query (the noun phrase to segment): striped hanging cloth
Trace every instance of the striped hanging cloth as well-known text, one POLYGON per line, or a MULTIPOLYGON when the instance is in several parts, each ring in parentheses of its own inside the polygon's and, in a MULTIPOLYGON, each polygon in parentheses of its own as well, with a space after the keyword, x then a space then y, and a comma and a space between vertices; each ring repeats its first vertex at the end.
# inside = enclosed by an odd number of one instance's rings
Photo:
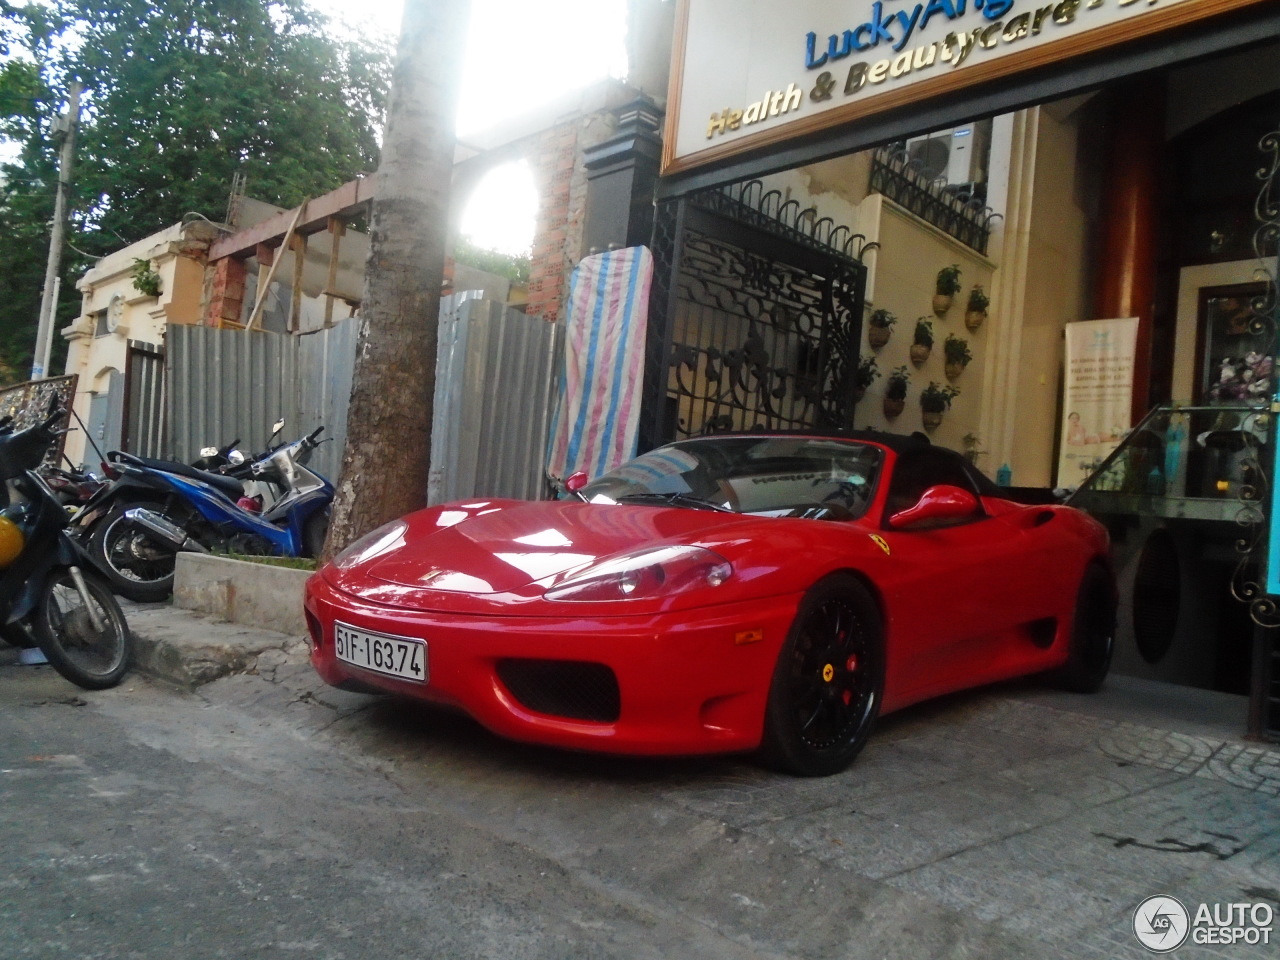
POLYGON ((561 480, 580 470, 596 477, 635 456, 644 368, 649 296, 653 277, 653 260, 648 248, 636 247, 594 255, 582 260, 572 274, 565 329, 565 359, 557 406, 551 427, 546 469, 549 476, 561 480))

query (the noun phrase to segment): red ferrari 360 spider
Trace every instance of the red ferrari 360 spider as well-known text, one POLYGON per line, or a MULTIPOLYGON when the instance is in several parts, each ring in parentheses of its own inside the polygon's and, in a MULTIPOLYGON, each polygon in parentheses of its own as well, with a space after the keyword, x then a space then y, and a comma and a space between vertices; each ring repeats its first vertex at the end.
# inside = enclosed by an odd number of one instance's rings
POLYGON ((839 438, 802 435, 725 435, 678 442, 651 451, 580 488, 576 500, 549 502, 479 500, 428 508, 382 527, 351 545, 309 580, 305 600, 314 667, 326 682, 348 689, 390 692, 459 707, 500 736, 566 748, 636 754, 683 754, 758 750, 774 765, 802 775, 826 775, 845 768, 862 747, 877 716, 945 692, 1048 670, 1065 686, 1086 692, 1100 686, 1110 663, 1116 604, 1105 530, 1071 507, 1012 503, 961 456, 925 441, 876 433, 839 438))

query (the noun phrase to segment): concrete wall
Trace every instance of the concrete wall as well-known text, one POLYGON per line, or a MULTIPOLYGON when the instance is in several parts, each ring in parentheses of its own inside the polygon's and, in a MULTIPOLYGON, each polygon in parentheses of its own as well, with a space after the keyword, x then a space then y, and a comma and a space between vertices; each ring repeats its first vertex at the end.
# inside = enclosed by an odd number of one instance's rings
MULTIPOLYGON (((129 340, 161 345, 167 323, 199 323, 204 274, 203 257, 217 230, 205 221, 173 226, 101 259, 76 285, 83 295, 81 315, 61 332, 69 342, 66 373, 80 376, 74 406, 75 412, 87 423, 92 395, 106 391, 113 372, 125 374, 129 340), (157 298, 143 294, 134 286, 134 259, 147 260, 160 277, 161 292, 157 298), (119 320, 115 330, 98 336, 99 318, 110 309, 117 311, 119 320)), ((66 453, 73 463, 81 463, 86 445, 84 434, 77 429, 66 437, 66 453)))
POLYGON ((862 355, 874 355, 882 377, 874 382, 856 411, 856 426, 905 433, 924 430, 918 395, 932 381, 960 389, 941 425, 931 432, 932 441, 957 450, 964 449, 963 437, 978 430, 983 397, 983 380, 987 357, 988 324, 970 332, 964 324, 965 302, 974 283, 989 291, 995 263, 890 201, 876 194, 863 203, 865 220, 871 220, 870 212, 878 211, 869 234, 881 244, 874 256, 874 296, 868 298, 868 310, 887 309, 898 318, 887 345, 875 352, 866 341, 868 328, 864 327, 862 355), (962 289, 950 310, 939 318, 932 311, 937 271, 949 265, 960 265, 962 289), (885 418, 883 400, 889 371, 906 364, 911 378, 904 413, 892 419, 885 418), (974 359, 954 382, 945 376, 944 342, 949 334, 967 340, 974 359), (928 359, 918 367, 908 359, 916 324, 920 316, 932 321, 935 343, 928 359))
POLYGON ((1087 262, 1089 229, 1082 191, 1078 190, 1078 115, 1059 116, 1056 111, 1042 108, 1036 149, 1030 243, 1026 252, 1026 283, 1022 314, 1022 344, 1018 367, 1018 399, 1012 467, 1017 485, 1050 486, 1055 482, 1055 441, 1064 354, 1064 330, 1066 323, 1094 318, 1090 301, 1090 270, 1087 262))

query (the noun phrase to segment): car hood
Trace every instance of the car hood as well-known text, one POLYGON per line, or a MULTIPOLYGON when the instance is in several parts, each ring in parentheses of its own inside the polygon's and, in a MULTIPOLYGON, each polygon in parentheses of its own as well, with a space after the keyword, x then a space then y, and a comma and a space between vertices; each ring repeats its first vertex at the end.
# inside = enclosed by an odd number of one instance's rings
POLYGON ((670 540, 694 544, 712 530, 754 519, 712 511, 621 505, 600 505, 571 502, 509 502, 462 505, 430 509, 408 517, 402 546, 355 568, 365 577, 385 584, 435 592, 480 595, 518 592, 524 587, 588 565, 602 558, 670 540))

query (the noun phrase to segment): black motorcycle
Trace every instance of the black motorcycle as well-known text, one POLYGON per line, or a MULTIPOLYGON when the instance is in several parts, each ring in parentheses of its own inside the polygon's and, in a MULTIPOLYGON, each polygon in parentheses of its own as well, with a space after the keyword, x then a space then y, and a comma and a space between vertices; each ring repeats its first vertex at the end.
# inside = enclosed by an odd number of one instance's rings
POLYGON ((68 534, 68 511, 38 471, 45 455, 60 433, 56 427, 66 413, 55 404, 41 423, 21 430, 0 423, 0 637, 13 645, 26 648, 38 646, 55 669, 68 680, 86 689, 103 689, 118 684, 131 665, 132 641, 124 613, 83 548, 68 534))

